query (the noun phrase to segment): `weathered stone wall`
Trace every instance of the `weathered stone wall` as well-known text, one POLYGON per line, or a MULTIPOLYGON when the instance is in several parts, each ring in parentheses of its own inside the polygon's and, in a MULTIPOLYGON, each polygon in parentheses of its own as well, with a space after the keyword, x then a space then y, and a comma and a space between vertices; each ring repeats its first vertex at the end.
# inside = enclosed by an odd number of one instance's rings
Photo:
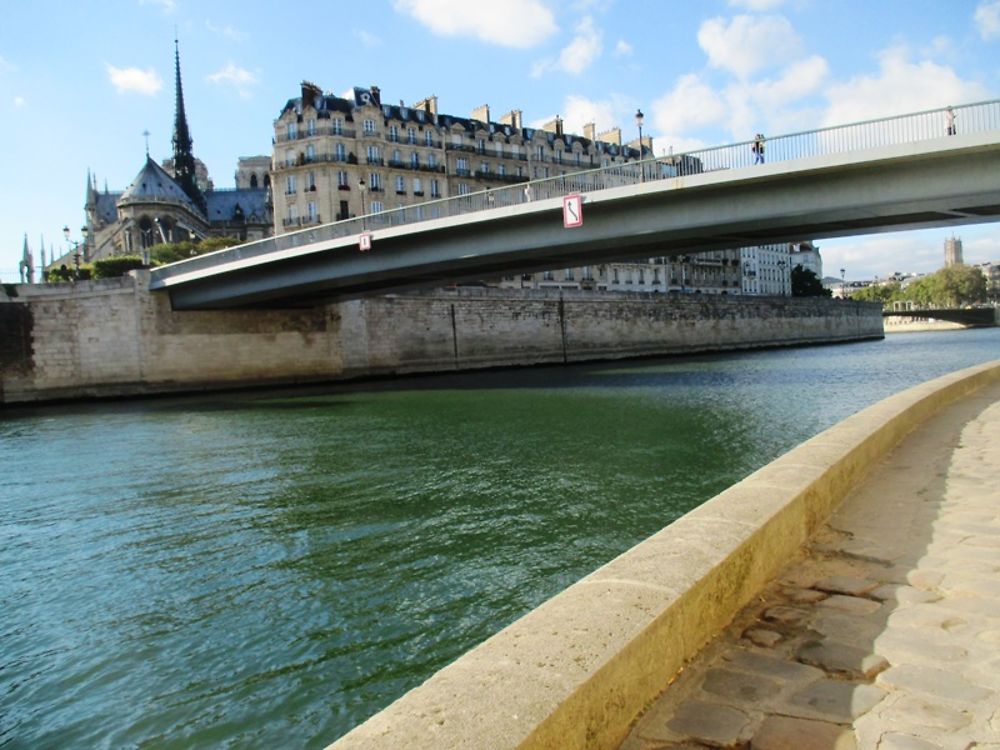
POLYGON ((878 306, 843 301, 682 295, 634 295, 469 288, 356 300, 305 310, 171 311, 167 296, 148 293, 142 274, 119 279, 76 284, 8 286, 0 297, 1 369, 0 391, 4 403, 329 380, 376 375, 553 363, 661 354, 879 338, 884 334, 878 306))

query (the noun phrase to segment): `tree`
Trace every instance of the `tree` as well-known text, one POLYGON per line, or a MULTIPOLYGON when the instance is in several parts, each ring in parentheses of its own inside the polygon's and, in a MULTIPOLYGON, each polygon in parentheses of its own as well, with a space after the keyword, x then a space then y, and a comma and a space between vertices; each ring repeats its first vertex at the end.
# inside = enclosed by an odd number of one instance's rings
POLYGON ((927 307, 955 307, 987 300, 987 289, 986 278, 978 269, 963 265, 955 265, 923 277, 912 283, 895 297, 902 300, 911 301, 920 306, 927 307))
POLYGON ((898 298, 900 290, 900 284, 895 282, 884 284, 872 284, 850 295, 851 300, 874 302, 879 302, 884 306, 890 302, 898 298))
POLYGON ((813 271, 804 268, 800 263, 791 271, 791 288, 792 296, 798 297, 815 296, 821 296, 830 297, 833 291, 824 288, 821 281, 813 271))

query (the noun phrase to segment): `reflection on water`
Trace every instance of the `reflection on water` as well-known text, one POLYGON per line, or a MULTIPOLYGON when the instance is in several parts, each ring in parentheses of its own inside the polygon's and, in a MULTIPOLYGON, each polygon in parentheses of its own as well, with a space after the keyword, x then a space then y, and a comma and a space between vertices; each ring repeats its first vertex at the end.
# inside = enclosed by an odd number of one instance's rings
POLYGON ((969 332, 901 335, 879 342, 793 350, 407 379, 375 384, 5 411, 0 418, 0 459, 6 469, 0 523, 0 747, 322 747, 468 649, 546 598, 787 449, 860 408, 917 382, 999 356, 1000 330, 969 332))

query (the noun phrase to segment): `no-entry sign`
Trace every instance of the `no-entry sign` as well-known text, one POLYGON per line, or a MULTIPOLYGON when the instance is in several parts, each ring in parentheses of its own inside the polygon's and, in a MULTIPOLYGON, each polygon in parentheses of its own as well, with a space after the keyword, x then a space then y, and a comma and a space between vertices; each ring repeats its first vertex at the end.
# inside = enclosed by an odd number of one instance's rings
POLYGON ((563 213, 564 227, 569 228, 582 226, 583 222, 582 206, 583 200, 582 196, 578 194, 567 195, 563 199, 563 213))

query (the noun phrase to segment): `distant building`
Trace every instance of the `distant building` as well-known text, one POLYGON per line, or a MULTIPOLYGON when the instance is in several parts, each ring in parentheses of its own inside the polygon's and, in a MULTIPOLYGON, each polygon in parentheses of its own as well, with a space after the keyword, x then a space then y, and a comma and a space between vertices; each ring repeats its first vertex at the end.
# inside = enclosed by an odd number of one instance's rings
POLYGON ((822 259, 818 247, 809 241, 791 243, 789 247, 790 253, 790 268, 794 270, 797 266, 801 266, 804 270, 811 271, 819 280, 823 280, 823 270, 822 259))
POLYGON ((988 299, 994 302, 1000 301, 1000 263, 992 262, 984 262, 975 266, 984 276, 986 280, 986 289, 988 299))
POLYGON ((946 239, 944 244, 945 262, 945 268, 963 264, 962 240, 953 236, 950 238, 946 239))
POLYGON ((493 121, 488 105, 477 107, 469 118, 439 113, 435 95, 408 106, 382 103, 380 88, 355 88, 351 99, 325 93, 313 83, 302 82, 300 96, 288 100, 274 124, 273 176, 276 233, 421 203, 638 159, 652 155, 652 139, 623 144, 620 128, 597 134, 592 124, 585 126, 583 135, 567 133, 558 117, 540 128, 523 127, 521 110, 514 110, 493 121))
MULTIPOLYGON (((82 249, 82 260, 87 261, 120 254, 142 254, 147 248, 158 243, 200 239, 211 236, 229 236, 248 241, 270 236, 273 232, 273 215, 270 190, 270 160, 267 156, 240 158, 237 173, 237 188, 227 190, 215 189, 204 164, 194 157, 184 106, 179 57, 175 42, 175 79, 176 101, 172 157, 158 165, 147 152, 145 162, 129 186, 121 191, 98 190, 96 177, 88 173, 85 199, 86 227, 82 249)), ((73 256, 52 259, 49 267, 67 263, 73 256)))
POLYGON ((766 296, 791 296, 791 245, 784 243, 771 244, 744 248, 740 250, 740 263, 742 270, 742 292, 747 295, 766 296))

